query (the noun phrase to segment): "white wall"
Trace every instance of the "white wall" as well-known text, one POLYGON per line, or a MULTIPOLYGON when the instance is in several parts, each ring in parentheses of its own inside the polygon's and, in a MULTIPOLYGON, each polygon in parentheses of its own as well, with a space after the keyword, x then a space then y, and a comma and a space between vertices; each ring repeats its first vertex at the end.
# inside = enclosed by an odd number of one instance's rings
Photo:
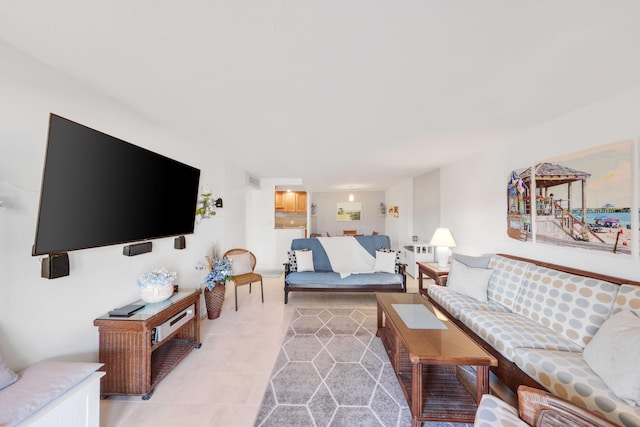
POLYGON ((413 235, 418 236, 418 240, 429 242, 434 232, 440 225, 440 171, 436 170, 414 178, 414 187, 413 196, 414 214, 413 235))
POLYGON ((284 179, 262 179, 260 190, 249 188, 247 192, 247 202, 246 206, 247 246, 256 256, 256 270, 283 270, 283 265, 287 260, 287 254, 292 239, 304 237, 304 229, 275 229, 275 185, 300 185, 300 180, 284 179))
POLYGON ((380 203, 384 203, 385 197, 385 192, 381 191, 347 191, 345 192, 316 192, 310 193, 310 202, 317 205, 316 216, 311 218, 311 224, 310 233, 318 233, 324 236, 327 232, 334 236, 342 235, 344 229, 356 229, 359 234, 371 234, 374 230, 382 234, 386 233, 385 226, 385 216, 381 214, 380 203), (362 217, 360 221, 336 221, 337 202, 348 202, 349 193, 354 195, 354 202, 360 202, 362 209, 362 217))
POLYGON ((497 252, 504 252, 629 279, 640 280, 640 265, 637 256, 616 255, 581 249, 567 248, 528 242, 521 242, 507 237, 506 230, 506 184, 512 169, 529 165, 544 159, 630 138, 636 139, 640 134, 640 102, 640 85, 588 106, 533 129, 502 146, 447 165, 441 169, 441 225, 450 228, 457 243, 456 252, 474 254, 497 252))
MULTIPOLYGON (((138 290, 134 284, 139 273, 160 267, 178 270, 181 287, 197 286, 203 275, 192 267, 215 242, 223 250, 235 246, 246 246, 256 253, 259 268, 280 268, 292 238, 301 237, 299 230, 273 230, 274 185, 301 184, 279 180, 263 180, 260 191, 243 187, 245 173, 220 163, 219 147, 212 147, 210 152, 193 148, 189 141, 104 96, 95 93, 45 67, 0 42, 0 91, 2 98, 0 105, 0 198, 6 207, 0 214, 0 345, 12 368, 19 369, 41 359, 52 357, 71 360, 97 360, 98 334, 92 320, 113 308, 137 300, 138 290), (128 258, 122 255, 122 245, 70 252, 71 276, 50 281, 40 278, 40 259, 31 256, 49 117, 50 111, 202 169, 201 183, 211 186, 215 194, 223 197, 224 206, 214 218, 200 221, 193 235, 187 236, 187 250, 173 250, 173 238, 155 240, 153 253, 128 258)), ((629 257, 515 241, 506 236, 505 186, 511 169, 546 158, 612 142, 640 136, 640 86, 533 129, 502 146, 447 165, 440 170, 440 206, 439 225, 451 228, 459 252, 474 254, 502 251, 632 279, 640 280, 637 256, 629 257)), ((413 189, 432 188, 436 176, 401 181, 385 192, 385 205, 399 205, 400 218, 385 215, 385 233, 390 236, 394 247, 398 248, 415 234, 429 233, 433 225, 420 215, 434 206, 418 206, 413 189)))
POLYGON ((385 217, 385 231, 391 240, 391 247, 395 249, 400 249, 406 242, 412 242, 414 218, 413 193, 413 179, 406 179, 389 188, 388 188, 385 194, 385 202, 387 209, 391 206, 398 206, 399 210, 399 214, 397 218, 387 213, 385 217))
MULTIPOLYGON (((225 247, 227 241, 236 244, 243 241, 242 231, 244 217, 237 219, 238 212, 244 212, 244 206, 233 207, 238 202, 244 202, 244 197, 235 182, 240 173, 217 161, 209 162, 218 153, 193 149, 189 141, 104 96, 97 94, 66 78, 8 46, 0 42, 0 92, 2 96, 0 107, 0 197, 6 206, 0 213, 0 348, 13 368, 19 369, 45 358, 97 361, 98 333, 92 322, 95 318, 118 306, 127 304, 137 299, 140 293, 134 282, 142 272, 164 267, 177 271, 181 287, 198 287, 204 276, 193 267, 213 242, 225 247), (206 183, 225 200, 225 206, 216 217, 199 222, 194 234, 186 236, 187 250, 173 250, 173 238, 154 240, 152 253, 131 257, 122 256, 122 245, 70 252, 70 276, 52 280, 40 279, 40 258, 30 256, 33 243, 50 111, 117 137, 202 169, 201 183, 206 183)), ((160 213, 163 206, 159 202, 157 208, 160 213)))

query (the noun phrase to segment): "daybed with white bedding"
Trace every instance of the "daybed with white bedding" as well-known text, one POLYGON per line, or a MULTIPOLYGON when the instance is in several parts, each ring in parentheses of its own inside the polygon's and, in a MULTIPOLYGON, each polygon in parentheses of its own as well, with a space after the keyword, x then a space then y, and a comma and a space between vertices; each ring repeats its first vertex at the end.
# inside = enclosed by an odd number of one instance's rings
POLYGON ((391 250, 389 237, 385 235, 349 236, 293 239, 289 253, 289 262, 285 264, 284 302, 288 303, 288 294, 292 291, 367 292, 406 292, 406 283, 405 264, 400 263, 397 252, 391 250))

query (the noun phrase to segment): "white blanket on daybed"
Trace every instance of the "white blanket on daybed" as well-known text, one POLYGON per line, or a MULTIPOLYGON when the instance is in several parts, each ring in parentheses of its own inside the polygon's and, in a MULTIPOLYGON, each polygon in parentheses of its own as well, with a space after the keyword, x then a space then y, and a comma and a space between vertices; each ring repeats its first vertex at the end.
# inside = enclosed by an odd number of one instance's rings
POLYGON ((375 259, 353 236, 342 236, 338 237, 317 237, 322 245, 327 255, 333 271, 339 273, 342 278, 349 276, 350 274, 365 273, 373 273, 375 266, 375 259))

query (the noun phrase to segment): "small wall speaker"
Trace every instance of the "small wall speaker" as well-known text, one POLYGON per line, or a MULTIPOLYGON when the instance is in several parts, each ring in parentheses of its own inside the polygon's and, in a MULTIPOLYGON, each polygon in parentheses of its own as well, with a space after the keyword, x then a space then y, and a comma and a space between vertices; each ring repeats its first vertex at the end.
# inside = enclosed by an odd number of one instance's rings
POLYGON ((125 246, 123 249, 123 255, 128 256, 133 256, 150 252, 152 251, 152 242, 142 242, 144 243, 139 243, 125 246))
POLYGON ((174 248, 179 250, 187 248, 186 247, 186 241, 185 236, 179 236, 174 239, 174 248))
POLYGON ((69 259, 67 253, 63 253, 59 254, 50 254, 41 260, 41 278, 53 279, 70 275, 69 274, 69 259))

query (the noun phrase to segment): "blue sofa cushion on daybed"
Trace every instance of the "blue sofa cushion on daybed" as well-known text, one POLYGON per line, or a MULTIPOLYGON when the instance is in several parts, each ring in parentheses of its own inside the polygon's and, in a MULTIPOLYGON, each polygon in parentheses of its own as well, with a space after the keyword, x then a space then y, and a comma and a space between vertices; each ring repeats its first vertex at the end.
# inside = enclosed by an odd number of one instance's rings
POLYGON ((380 285, 392 285, 403 284, 403 277, 401 274, 381 273, 382 272, 374 273, 352 274, 342 279, 339 273, 331 272, 319 272, 292 272, 287 275, 286 280, 290 286, 298 286, 313 287, 317 285, 318 288, 335 287, 333 288, 360 286, 369 286, 373 284, 380 285))
MULTIPOLYGON (((291 251, 308 249, 313 251, 314 272, 333 272, 333 270, 328 257, 320 241, 316 238, 303 238, 299 239, 293 239, 291 245, 291 251)), ((374 257, 376 256, 376 250, 383 248, 390 248, 390 238, 386 235, 370 235, 366 236, 355 236, 356 240, 374 257)))

